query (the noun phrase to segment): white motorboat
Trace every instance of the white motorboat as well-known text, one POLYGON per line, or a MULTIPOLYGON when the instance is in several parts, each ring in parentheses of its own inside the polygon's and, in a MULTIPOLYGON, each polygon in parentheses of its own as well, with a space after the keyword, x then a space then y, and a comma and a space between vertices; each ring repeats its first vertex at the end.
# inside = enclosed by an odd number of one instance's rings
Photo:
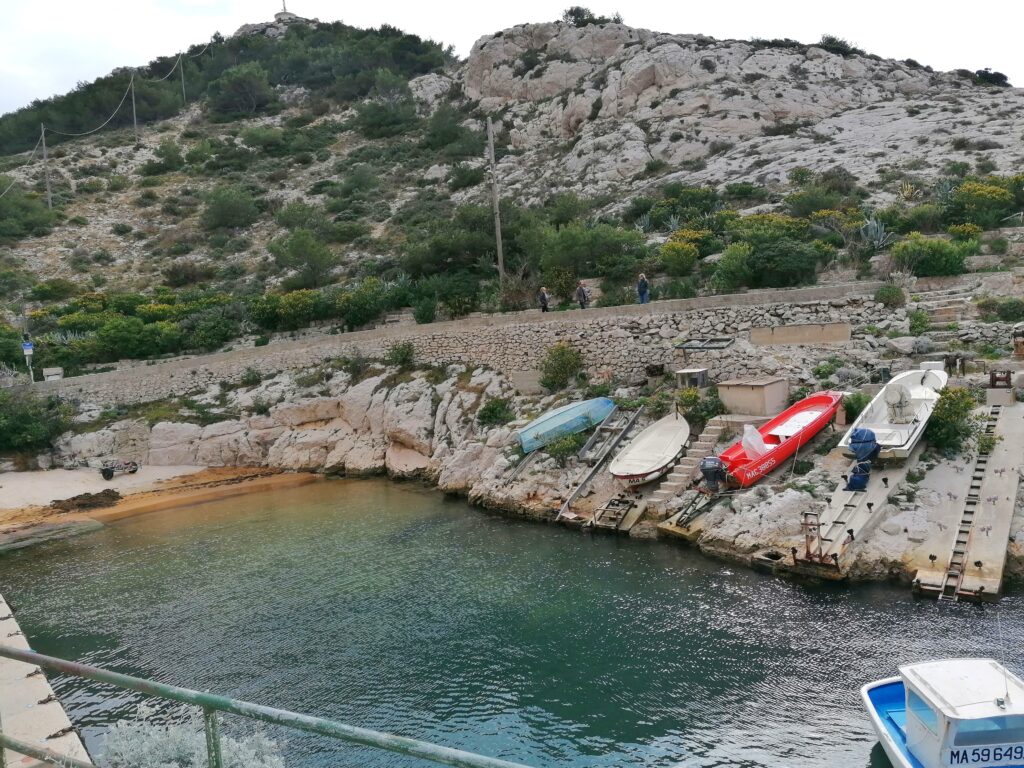
POLYGON ((609 471, 616 478, 629 485, 640 485, 654 480, 666 474, 675 464, 684 452, 690 433, 690 429, 685 417, 672 413, 654 422, 647 427, 622 450, 610 464, 609 471))
POLYGON ((879 458, 907 458, 920 440, 941 392, 945 388, 948 378, 946 372, 934 370, 912 370, 894 376, 872 400, 843 437, 839 444, 848 454, 854 453, 850 446, 851 438, 858 429, 871 430, 880 449, 879 458))
POLYGON ((861 689, 861 696, 883 748, 895 768, 953 768, 957 766, 1024 767, 1024 682, 993 659, 947 659, 908 665, 899 668, 899 676, 870 683, 861 689))

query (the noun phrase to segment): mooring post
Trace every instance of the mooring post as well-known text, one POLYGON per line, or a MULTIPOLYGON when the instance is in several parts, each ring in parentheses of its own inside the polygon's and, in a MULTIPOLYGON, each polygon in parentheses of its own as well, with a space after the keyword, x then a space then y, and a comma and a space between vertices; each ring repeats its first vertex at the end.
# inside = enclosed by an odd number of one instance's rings
POLYGON ((204 708, 203 712, 204 720, 204 727, 208 756, 208 768, 222 768, 222 762, 221 747, 219 733, 219 725, 216 711, 212 709, 204 708))

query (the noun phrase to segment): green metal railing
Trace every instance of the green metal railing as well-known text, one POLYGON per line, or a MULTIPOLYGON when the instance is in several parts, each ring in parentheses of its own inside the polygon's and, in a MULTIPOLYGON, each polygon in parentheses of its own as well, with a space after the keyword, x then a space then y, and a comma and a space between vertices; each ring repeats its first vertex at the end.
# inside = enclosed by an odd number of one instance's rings
MULTIPOLYGON (((0 656, 34 665, 46 669, 163 699, 171 700, 200 707, 203 713, 209 768, 222 768, 218 713, 226 713, 329 737, 352 743, 419 758, 441 764, 466 768, 528 768, 523 765, 417 740, 340 723, 329 720, 147 680, 32 652, 0 645, 0 656)), ((45 762, 70 768, 93 768, 89 763, 69 758, 7 736, 0 731, 0 746, 45 762)))

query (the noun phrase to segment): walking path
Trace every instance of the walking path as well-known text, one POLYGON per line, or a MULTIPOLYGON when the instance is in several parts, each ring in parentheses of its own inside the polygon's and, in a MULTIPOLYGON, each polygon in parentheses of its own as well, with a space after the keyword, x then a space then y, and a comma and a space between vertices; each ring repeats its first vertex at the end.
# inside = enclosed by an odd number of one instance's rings
MULTIPOLYGON (((90 757, 43 673, 32 665, 0 657, 0 729, 5 735, 67 757, 91 763, 90 757)), ((0 644, 31 651, 27 638, 23 635, 10 607, 0 595, 0 644)), ((0 764, 14 768, 40 768, 47 764, 5 749, 0 764)))

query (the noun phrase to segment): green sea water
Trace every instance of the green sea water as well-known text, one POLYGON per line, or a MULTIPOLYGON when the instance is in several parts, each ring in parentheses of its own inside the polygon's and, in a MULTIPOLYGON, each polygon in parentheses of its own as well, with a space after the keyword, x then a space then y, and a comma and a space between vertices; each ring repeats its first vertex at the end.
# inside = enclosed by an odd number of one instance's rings
MULTIPOLYGON (((163 681, 406 735, 545 768, 560 766, 886 766, 858 700, 859 685, 894 673, 898 663, 954 655, 999 655, 1017 670, 1024 627, 1019 598, 1011 595, 997 608, 915 601, 904 587, 800 584, 763 576, 668 543, 635 541, 494 517, 425 489, 381 481, 334 481, 128 519, 85 536, 0 557, 0 590, 11 603, 35 650, 163 681), (997 611, 1006 650, 1000 651, 997 611)), ((94 753, 102 753, 103 732, 114 719, 132 716, 141 699, 88 682, 57 678, 54 686, 94 753)), ((418 762, 295 733, 282 736, 289 767, 424 765, 418 762)))

